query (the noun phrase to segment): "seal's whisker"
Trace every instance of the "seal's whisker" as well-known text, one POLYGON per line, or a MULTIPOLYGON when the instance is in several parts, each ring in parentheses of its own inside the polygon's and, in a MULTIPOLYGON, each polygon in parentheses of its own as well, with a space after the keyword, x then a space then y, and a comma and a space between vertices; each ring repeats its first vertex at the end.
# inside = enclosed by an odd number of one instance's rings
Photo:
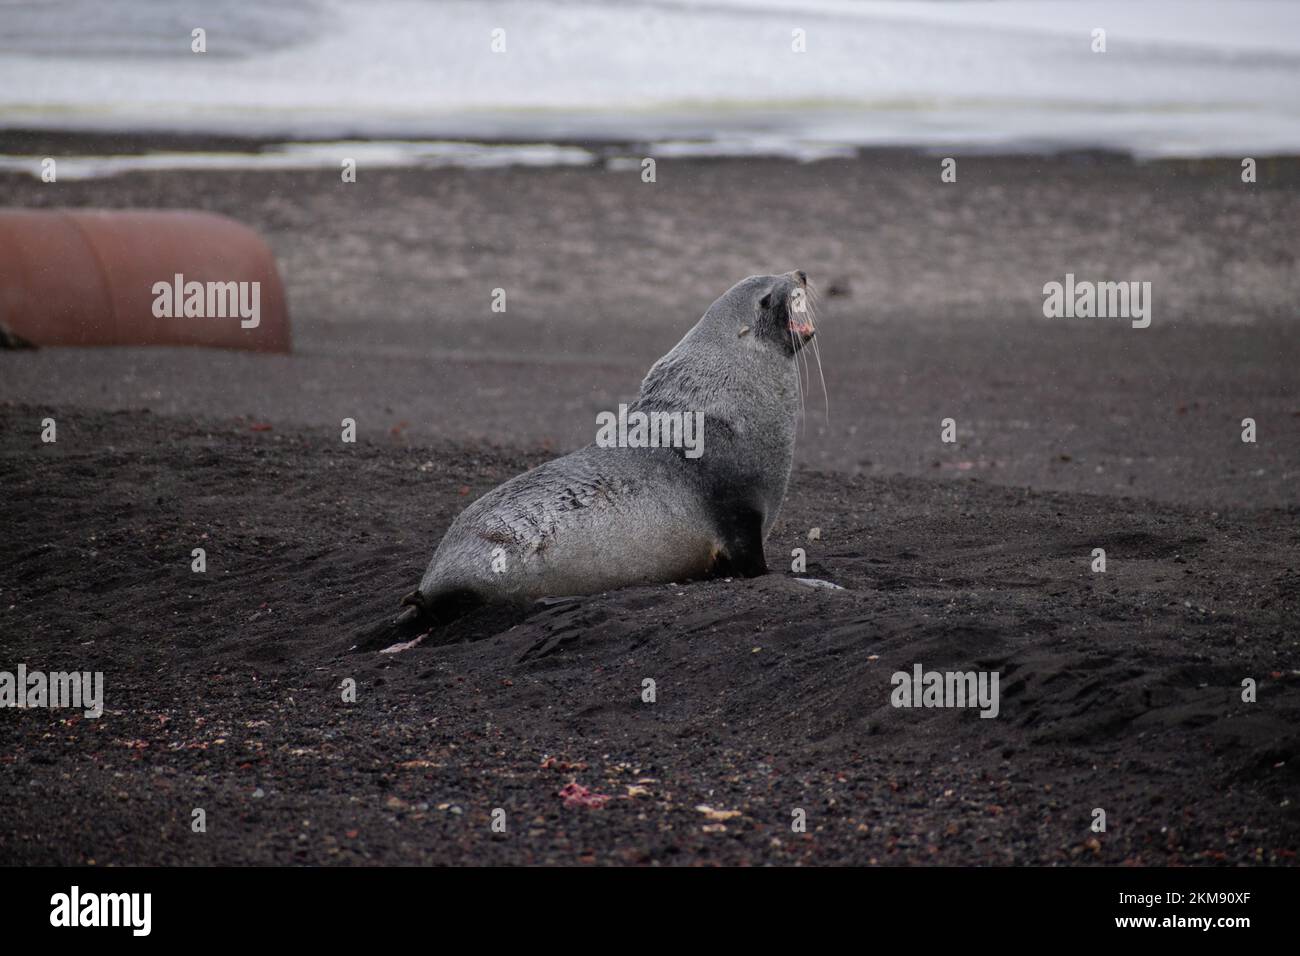
MULTIPOLYGON (((796 374, 796 390, 799 401, 801 421, 802 425, 804 410, 804 403, 802 386, 802 382, 800 376, 796 374)), ((787 327, 787 334, 789 335, 796 362, 796 371, 797 373, 797 346, 794 332, 792 328, 787 327)))
MULTIPOLYGON (((805 393, 811 382, 807 356, 802 355, 803 349, 799 347, 802 343, 798 341, 795 333, 791 331, 792 338, 796 347, 795 351, 797 365, 802 369, 801 380, 805 393)), ((812 318, 808 298, 805 294, 801 299, 801 318, 811 324, 812 318)))
POLYGON ((810 388, 813 388, 813 368, 809 363, 809 357, 806 352, 800 349, 800 361, 803 365, 803 394, 807 395, 810 388))
POLYGON ((799 350, 796 335, 792 326, 787 321, 787 332, 789 336, 796 363, 796 388, 799 400, 800 414, 800 424, 802 425, 806 418, 806 410, 804 398, 804 390, 801 377, 798 373, 798 356, 799 350))
POLYGON ((801 346, 797 351, 798 359, 803 369, 802 384, 802 390, 804 398, 804 413, 806 417, 806 406, 807 394, 810 388, 811 382, 811 376, 809 362, 807 355, 801 346))
MULTIPOLYGON (((803 355, 803 349, 800 347, 796 347, 795 355, 797 366, 800 372, 800 380, 805 390, 809 383, 806 376, 806 356, 803 355)), ((800 344, 798 341, 798 335, 791 333, 796 340, 796 346, 800 344)))
MULTIPOLYGON (((823 391, 825 407, 826 420, 829 424, 829 397, 822 366, 818 339, 815 335, 811 341, 814 358, 816 362, 823 391)), ((819 296, 816 289, 809 283, 806 287, 807 294, 805 298, 809 315, 809 322, 815 332, 817 328, 817 312, 819 304, 819 296)))
POLYGON ((818 367, 819 375, 822 384, 825 406, 826 423, 829 423, 829 398, 821 363, 818 343, 816 337, 812 341, 814 358, 818 367))

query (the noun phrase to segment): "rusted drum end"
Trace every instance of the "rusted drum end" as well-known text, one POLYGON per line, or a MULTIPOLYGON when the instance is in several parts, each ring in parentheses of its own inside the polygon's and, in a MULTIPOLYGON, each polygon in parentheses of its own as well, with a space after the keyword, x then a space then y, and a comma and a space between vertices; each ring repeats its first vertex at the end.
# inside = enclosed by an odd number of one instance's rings
POLYGON ((273 352, 291 351, 290 328, 283 286, 269 247, 253 230, 221 215, 196 211, 55 209, 0 211, 0 327, 38 346, 151 345, 191 345, 273 352))

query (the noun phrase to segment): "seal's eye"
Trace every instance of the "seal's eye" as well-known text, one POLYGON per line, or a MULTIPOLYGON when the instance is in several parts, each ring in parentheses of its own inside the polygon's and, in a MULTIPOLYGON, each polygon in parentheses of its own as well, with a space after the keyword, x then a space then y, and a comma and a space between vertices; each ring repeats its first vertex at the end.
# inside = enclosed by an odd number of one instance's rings
POLYGON ((772 299, 772 293, 769 292, 763 296, 759 303, 759 307, 762 309, 768 309, 771 307, 772 299))

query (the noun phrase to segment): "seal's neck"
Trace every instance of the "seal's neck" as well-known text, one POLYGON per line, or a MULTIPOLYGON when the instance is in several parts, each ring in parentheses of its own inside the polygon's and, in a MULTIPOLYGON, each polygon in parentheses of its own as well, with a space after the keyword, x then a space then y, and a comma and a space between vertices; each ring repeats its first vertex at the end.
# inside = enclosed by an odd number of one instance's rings
POLYGON ((798 370, 794 356, 784 354, 762 342, 748 340, 734 333, 719 335, 716 326, 709 326, 707 315, 669 352, 653 365, 643 382, 636 406, 641 411, 703 412, 707 426, 711 422, 742 440, 774 446, 768 451, 775 456, 782 446, 792 448, 799 407, 798 370))

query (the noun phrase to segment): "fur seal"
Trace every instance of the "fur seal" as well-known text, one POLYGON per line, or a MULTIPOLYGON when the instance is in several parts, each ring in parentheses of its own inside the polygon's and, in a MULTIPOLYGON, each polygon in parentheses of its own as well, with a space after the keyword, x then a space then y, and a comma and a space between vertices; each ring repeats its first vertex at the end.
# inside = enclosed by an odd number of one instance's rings
POLYGON ((487 603, 522 603, 549 597, 595 593, 624 586, 717 576, 756 576, 767 572, 763 546, 782 505, 791 468, 801 397, 798 353, 816 335, 805 272, 797 270, 786 274, 748 277, 731 287, 647 374, 631 412, 702 414, 704 442, 692 457, 675 447, 605 447, 595 443, 513 478, 470 504, 448 528, 416 590, 401 600, 406 609, 375 636, 408 635, 451 620, 470 607, 487 603))

